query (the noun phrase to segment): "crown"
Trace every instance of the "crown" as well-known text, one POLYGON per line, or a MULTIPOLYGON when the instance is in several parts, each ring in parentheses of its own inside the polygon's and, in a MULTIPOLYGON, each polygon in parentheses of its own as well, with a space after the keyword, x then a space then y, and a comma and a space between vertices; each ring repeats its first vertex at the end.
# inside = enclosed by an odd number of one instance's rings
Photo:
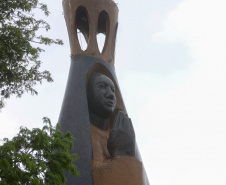
POLYGON ((118 8, 115 2, 111 0, 63 0, 63 4, 64 14, 66 22, 70 42, 71 54, 72 56, 81 55, 86 55, 96 57, 101 59, 114 66, 115 45, 118 21, 118 8), (102 52, 99 50, 97 40, 97 34, 102 33, 106 36, 105 41, 102 52), (83 34, 85 39, 87 43, 87 48, 83 51, 81 47, 78 39, 77 29, 83 34))

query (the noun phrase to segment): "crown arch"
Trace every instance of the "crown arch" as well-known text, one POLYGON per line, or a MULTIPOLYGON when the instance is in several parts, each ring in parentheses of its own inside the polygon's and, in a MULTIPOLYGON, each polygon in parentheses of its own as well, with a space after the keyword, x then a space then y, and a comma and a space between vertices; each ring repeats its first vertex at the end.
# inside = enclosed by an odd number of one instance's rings
POLYGON ((117 22, 114 29, 114 33, 113 36, 114 34, 112 42, 113 49, 112 50, 113 56, 115 56, 115 52, 117 37, 118 23, 119 22, 117 22))
POLYGON ((89 39, 89 19, 88 12, 84 6, 79 6, 76 11, 75 18, 75 25, 77 42, 79 43, 81 51, 82 50, 86 50, 88 45, 89 39))
POLYGON ((103 54, 106 49, 106 48, 108 44, 109 37, 110 25, 110 19, 108 13, 104 10, 102 10, 99 14, 98 18, 97 33, 97 42, 100 53, 102 53, 103 54))

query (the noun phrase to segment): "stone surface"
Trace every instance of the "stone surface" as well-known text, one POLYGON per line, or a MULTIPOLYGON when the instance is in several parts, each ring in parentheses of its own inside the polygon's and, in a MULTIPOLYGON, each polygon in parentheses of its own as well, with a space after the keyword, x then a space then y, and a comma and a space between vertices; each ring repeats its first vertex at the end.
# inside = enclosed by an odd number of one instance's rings
MULTIPOLYGON (((70 131, 75 137, 74 147, 71 151, 78 154, 80 158, 76 163, 80 173, 80 177, 74 177, 69 174, 66 174, 67 182, 68 185, 85 185, 93 185, 92 170, 92 165, 93 153, 91 136, 90 127, 90 122, 89 115, 87 98, 86 93, 86 86, 89 75, 94 72, 101 72, 106 75, 112 79, 115 85, 115 93, 117 101, 116 106, 116 110, 119 109, 126 113, 126 109, 123 102, 118 83, 115 73, 114 67, 102 60, 94 57, 80 55, 72 58, 68 79, 67 85, 59 119, 59 123, 61 126, 64 132, 70 131)), ((141 161, 138 148, 135 145, 135 158, 141 161)), ((115 111, 112 115, 111 124, 113 124, 114 119, 115 115, 115 111)))

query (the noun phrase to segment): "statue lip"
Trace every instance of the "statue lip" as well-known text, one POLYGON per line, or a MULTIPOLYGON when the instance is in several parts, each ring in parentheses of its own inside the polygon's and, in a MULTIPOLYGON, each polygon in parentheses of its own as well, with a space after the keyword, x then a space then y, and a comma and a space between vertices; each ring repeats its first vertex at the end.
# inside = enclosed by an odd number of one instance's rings
POLYGON ((105 104, 112 106, 114 105, 114 101, 107 101, 105 104))

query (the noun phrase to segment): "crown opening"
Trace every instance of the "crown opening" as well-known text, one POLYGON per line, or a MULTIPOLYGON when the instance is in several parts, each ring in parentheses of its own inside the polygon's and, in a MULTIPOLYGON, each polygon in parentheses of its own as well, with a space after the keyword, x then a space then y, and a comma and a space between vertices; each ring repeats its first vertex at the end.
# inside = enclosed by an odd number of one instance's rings
POLYGON ((104 52, 106 49, 106 47, 108 43, 109 33, 110 27, 110 23, 109 16, 107 12, 103 10, 103 11, 100 12, 98 19, 97 36, 97 40, 98 46, 100 53, 104 53, 104 52))
POLYGON ((76 33, 78 44, 79 42, 80 48, 83 51, 87 49, 89 38, 89 22, 88 13, 85 7, 81 6, 79 7, 78 7, 76 12, 75 27, 77 34, 76 33))
POLYGON ((106 35, 102 33, 101 33, 97 34, 96 38, 97 36, 97 41, 99 52, 102 53, 103 51, 103 50, 105 43, 106 39, 106 35))

